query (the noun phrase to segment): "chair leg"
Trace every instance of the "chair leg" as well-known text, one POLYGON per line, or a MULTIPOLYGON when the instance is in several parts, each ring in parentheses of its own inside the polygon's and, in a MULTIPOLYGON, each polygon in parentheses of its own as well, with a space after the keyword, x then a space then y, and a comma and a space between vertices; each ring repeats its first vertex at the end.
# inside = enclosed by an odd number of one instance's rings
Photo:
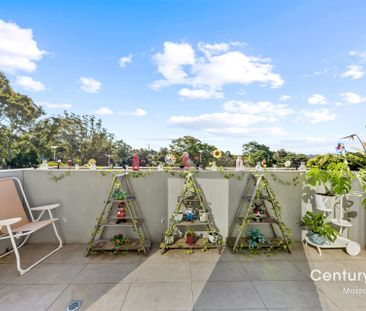
MULTIPOLYGON (((55 223, 52 223, 55 234, 59 242, 59 244, 56 248, 36 262, 31 265, 25 269, 22 269, 21 265, 20 256, 13 233, 12 232, 10 226, 9 226, 8 230, 13 249, 16 259, 17 270, 18 270, 21 276, 43 261, 50 256, 63 247, 63 243, 58 233, 55 223)), ((29 237, 31 233, 26 237, 26 238, 24 242, 20 245, 23 246, 26 241, 29 237)))

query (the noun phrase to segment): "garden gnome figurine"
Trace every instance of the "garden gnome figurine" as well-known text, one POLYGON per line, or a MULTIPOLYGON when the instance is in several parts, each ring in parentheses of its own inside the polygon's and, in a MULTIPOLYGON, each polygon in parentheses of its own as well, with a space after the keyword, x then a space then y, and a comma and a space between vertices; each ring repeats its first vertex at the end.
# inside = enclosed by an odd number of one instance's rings
POLYGON ((139 171, 139 166, 140 162, 139 159, 138 154, 135 154, 132 161, 132 170, 135 171, 139 171))
POLYGON ((184 167, 185 168, 189 169, 190 168, 194 166, 194 164, 190 158, 189 159, 189 155, 188 152, 183 152, 182 157, 182 159, 184 167))
POLYGON ((193 209, 192 208, 188 208, 187 211, 186 215, 187 219, 187 221, 191 221, 192 222, 194 218, 195 213, 193 209))

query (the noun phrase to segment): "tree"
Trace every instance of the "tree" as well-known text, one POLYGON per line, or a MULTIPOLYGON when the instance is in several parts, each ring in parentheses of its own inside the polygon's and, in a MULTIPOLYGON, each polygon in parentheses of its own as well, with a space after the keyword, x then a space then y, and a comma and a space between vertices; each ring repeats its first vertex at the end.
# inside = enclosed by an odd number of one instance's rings
POLYGON ((243 152, 244 160, 251 166, 255 166, 257 162, 261 162, 265 159, 267 163, 267 166, 271 166, 273 163, 273 153, 268 146, 259 143, 255 141, 251 141, 243 145, 243 152))
MULTIPOLYGON (((15 92, 10 85, 8 80, 4 74, 0 72, 0 137, 1 141, 0 148, 0 156, 5 159, 8 164, 12 165, 14 154, 18 154, 20 152, 24 152, 24 150, 19 150, 17 145, 21 139, 22 136, 28 131, 30 131, 36 120, 44 113, 41 107, 36 106, 30 97, 15 92)), ((23 144, 23 149, 26 144, 23 144)))
POLYGON ((183 152, 188 152, 192 161, 196 164, 200 164, 204 167, 208 166, 210 161, 213 159, 212 153, 216 148, 215 146, 207 144, 208 143, 203 143, 198 139, 192 136, 184 136, 176 139, 173 139, 170 145, 171 152, 176 156, 180 164, 181 164, 182 156, 183 152))

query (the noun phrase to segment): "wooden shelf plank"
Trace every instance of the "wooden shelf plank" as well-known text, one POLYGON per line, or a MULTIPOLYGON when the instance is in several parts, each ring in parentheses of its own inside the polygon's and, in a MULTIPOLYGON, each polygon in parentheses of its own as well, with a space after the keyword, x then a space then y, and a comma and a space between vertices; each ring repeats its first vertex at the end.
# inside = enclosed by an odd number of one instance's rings
MULTIPOLYGON (((100 240, 95 242, 92 248, 93 251, 110 251, 114 250, 115 246, 113 242, 109 240, 100 240)), ((130 240, 123 244, 119 250, 121 251, 125 250, 130 251, 142 249, 143 245, 137 240, 130 240)), ((151 241, 149 240, 145 240, 145 248, 149 249, 151 246, 151 241)))
MULTIPOLYGON (((204 242, 202 238, 198 239, 195 244, 191 245, 188 245, 186 242, 186 238, 179 238, 174 244, 168 245, 165 246, 166 249, 193 249, 212 248, 218 248, 216 244, 213 244, 209 242, 204 242)), ((161 246, 162 248, 162 243, 161 246)))
MULTIPOLYGON (((274 247, 275 248, 283 248, 284 244, 285 245, 284 241, 280 238, 271 238, 273 239, 268 239, 272 243, 268 244, 259 244, 259 247, 262 248, 274 247)), ((248 239, 246 238, 241 238, 239 241, 238 245, 241 246, 241 244, 243 248, 249 248, 248 239)), ((232 248, 233 248, 236 238, 232 237, 228 237, 227 240, 227 244, 232 248)))

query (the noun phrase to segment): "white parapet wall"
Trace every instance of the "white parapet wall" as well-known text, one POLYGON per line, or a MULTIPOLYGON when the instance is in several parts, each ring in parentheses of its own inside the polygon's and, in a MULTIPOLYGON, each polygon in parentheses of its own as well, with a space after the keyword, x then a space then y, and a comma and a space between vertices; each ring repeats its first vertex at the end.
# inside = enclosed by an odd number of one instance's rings
MULTIPOLYGON (((102 210, 110 188, 115 172, 106 170, 20 170, 9 171, 0 171, 0 177, 13 176, 19 177, 23 183, 25 191, 30 202, 34 206, 57 202, 62 205, 55 213, 59 221, 59 227, 63 238, 66 243, 84 243, 88 242, 96 221, 102 210)), ((153 242, 159 242, 167 225, 168 219, 175 207, 183 181, 177 173, 174 177, 170 172, 153 171, 139 177, 129 177, 142 208, 142 212, 151 235, 153 242)), ((209 172, 203 171, 197 173, 196 178, 209 204, 220 232, 226 237, 245 186, 252 171, 238 172, 209 172)), ((291 230, 293 240, 301 241, 301 230, 298 223, 304 211, 314 206, 309 190, 304 184, 304 173, 290 170, 268 170, 266 175, 275 194, 282 208, 282 216, 285 223, 291 230)), ((351 210, 357 211, 358 215, 353 221, 355 226, 351 231, 351 238, 365 246, 365 213, 360 204, 360 200, 357 198, 351 210)), ((52 232, 45 230, 38 233, 31 240, 36 243, 55 241, 52 232)))

